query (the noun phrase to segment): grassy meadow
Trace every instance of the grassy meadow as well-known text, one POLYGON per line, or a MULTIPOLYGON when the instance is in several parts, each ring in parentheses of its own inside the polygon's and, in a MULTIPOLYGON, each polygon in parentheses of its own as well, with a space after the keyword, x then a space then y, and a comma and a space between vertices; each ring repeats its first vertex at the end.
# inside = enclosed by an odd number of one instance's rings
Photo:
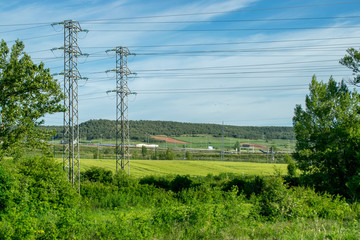
MULTIPOLYGON (((223 173, 231 173, 241 175, 260 175, 265 176, 274 174, 275 170, 286 174, 286 164, 271 164, 247 162, 209 161, 174 160, 130 160, 131 171, 131 175, 138 178, 150 175, 164 176, 167 175, 177 175, 204 176, 209 174, 216 175, 223 173)), ((100 167, 115 172, 115 159, 81 159, 81 170, 84 171, 92 167, 100 167)), ((62 158, 57 160, 62 161, 62 158)))

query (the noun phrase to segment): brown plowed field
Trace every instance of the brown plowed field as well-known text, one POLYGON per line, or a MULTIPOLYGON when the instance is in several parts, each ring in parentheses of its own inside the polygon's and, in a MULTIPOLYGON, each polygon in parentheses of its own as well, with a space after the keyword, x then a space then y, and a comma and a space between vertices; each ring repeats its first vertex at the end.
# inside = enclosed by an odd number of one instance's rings
POLYGON ((241 145, 249 145, 250 147, 254 147, 254 149, 264 149, 268 148, 264 145, 254 144, 245 143, 241 143, 241 145))
POLYGON ((157 140, 164 141, 168 143, 184 144, 187 144, 187 142, 177 140, 172 138, 164 137, 154 136, 150 136, 153 138, 157 140))

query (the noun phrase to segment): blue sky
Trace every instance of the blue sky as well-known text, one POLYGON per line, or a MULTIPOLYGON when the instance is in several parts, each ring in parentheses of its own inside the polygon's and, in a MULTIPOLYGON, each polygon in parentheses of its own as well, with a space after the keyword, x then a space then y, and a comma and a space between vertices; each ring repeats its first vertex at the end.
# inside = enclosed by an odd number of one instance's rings
MULTIPOLYGON (((82 76, 89 79, 79 81, 79 121, 83 122, 92 119, 115 119, 115 96, 105 92, 115 88, 115 74, 105 72, 115 68, 115 55, 104 51, 124 45, 136 56, 128 56, 128 68, 138 75, 129 77, 128 87, 139 94, 129 96, 129 120, 163 120, 202 123, 212 123, 247 126, 291 126, 294 106, 303 103, 313 74, 320 80, 327 81, 332 74, 337 81, 351 78, 351 71, 340 65, 338 61, 349 47, 359 48, 360 26, 360 1, 321 0, 313 1, 306 0, 278 1, 253 0, 155 1, 135 0, 105 1, 96 0, 90 1, 79 0, 65 1, 1 1, 0 37, 11 45, 16 38, 24 41, 27 51, 36 63, 43 61, 53 74, 63 71, 63 55, 61 51, 50 51, 63 45, 63 30, 61 26, 50 24, 70 19, 78 21, 83 29, 89 30, 88 34, 80 33, 78 43, 83 53, 88 53, 90 57, 78 59, 78 67, 82 76)), ((62 113, 44 117, 47 125, 62 125, 62 113)), ((55 76, 62 85, 61 76, 55 76)))

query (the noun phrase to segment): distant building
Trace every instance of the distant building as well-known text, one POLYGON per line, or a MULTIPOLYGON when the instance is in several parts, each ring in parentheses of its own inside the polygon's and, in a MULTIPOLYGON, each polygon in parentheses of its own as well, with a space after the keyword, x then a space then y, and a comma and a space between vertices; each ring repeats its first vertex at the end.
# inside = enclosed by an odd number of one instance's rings
POLYGON ((208 146, 208 150, 214 150, 214 147, 212 146, 208 146))
POLYGON ((136 147, 140 148, 144 146, 147 148, 158 148, 159 146, 160 145, 152 144, 136 144, 136 147))

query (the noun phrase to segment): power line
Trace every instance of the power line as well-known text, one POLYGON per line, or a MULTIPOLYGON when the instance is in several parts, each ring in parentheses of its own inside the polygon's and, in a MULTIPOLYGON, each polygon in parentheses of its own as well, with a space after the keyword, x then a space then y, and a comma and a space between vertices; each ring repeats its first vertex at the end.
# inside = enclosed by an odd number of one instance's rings
MULTIPOLYGON (((332 40, 353 39, 359 39, 360 37, 352 37, 346 36, 348 37, 343 37, 333 38, 335 37, 329 38, 323 38, 303 39, 297 39, 281 40, 277 40, 257 41, 252 41, 234 42, 230 42, 210 43, 203 43, 183 44, 173 44, 155 45, 151 45, 139 46, 140 45, 129 46, 132 48, 149 48, 170 47, 178 47, 199 46, 206 46, 211 45, 209 46, 216 45, 233 45, 246 44, 267 43, 282 43, 293 42, 314 41, 332 40)), ((101 47, 104 48, 106 47, 101 47)))
POLYGON ((258 90, 265 90, 271 88, 286 88, 293 87, 297 88, 300 87, 309 86, 306 84, 297 84, 293 85, 278 85, 258 86, 249 86, 233 87, 235 86, 229 87, 223 87, 209 88, 211 87, 203 88, 190 88, 170 89, 140 89, 135 91, 144 92, 155 92, 153 93, 160 92, 181 91, 189 91, 193 92, 200 91, 215 91, 219 90, 220 91, 225 90, 223 91, 243 90, 253 89, 258 90))
MULTIPOLYGON (((281 47, 261 47, 247 48, 243 48, 235 49, 231 48, 223 50, 219 49, 219 50, 207 50, 191 51, 187 51, 187 52, 196 52, 215 51, 223 52, 234 51, 243 51, 252 52, 256 51, 273 50, 290 49, 309 48, 314 49, 312 48, 317 48, 321 49, 331 47, 331 48, 338 47, 346 47, 352 44, 355 45, 359 44, 357 43, 340 43, 339 44, 335 44, 315 45, 305 45, 307 46, 301 45, 296 45, 281 47)), ((141 52, 146 50, 137 50, 137 55, 142 54, 141 52)), ((148 52, 151 53, 159 53, 159 52, 152 50, 154 52, 148 52)), ((186 52, 186 51, 180 51, 181 52, 186 52)))
POLYGON ((38 28, 40 28, 45 26, 47 25, 43 25, 41 26, 35 26, 26 28, 16 29, 9 30, 0 32, 0 34, 14 32, 16 32, 28 30, 32 30, 38 28))
MULTIPOLYGON (((172 75, 178 76, 187 75, 191 73, 176 73, 177 72, 188 71, 195 71, 194 73, 197 77, 200 74, 224 74, 224 71, 219 71, 217 70, 239 69, 246 68, 246 70, 253 69, 259 69, 259 65, 263 71, 257 71, 253 73, 259 73, 269 71, 264 67, 276 66, 276 69, 272 68, 271 67, 271 71, 278 71, 276 72, 287 70, 322 70, 333 69, 338 66, 338 64, 334 65, 318 66, 283 66, 285 65, 289 65, 310 64, 315 63, 334 62, 338 63, 338 59, 329 59, 325 60, 318 60, 291 62, 263 63, 256 64, 238 65, 214 66, 210 66, 187 68, 175 68, 153 69, 139 69, 135 72, 142 73, 147 73, 147 75, 154 73, 159 77, 159 72, 175 72, 175 74, 170 74, 166 73, 163 75, 170 76, 174 76, 172 75), (200 72, 196 70, 210 70, 210 72, 200 72), (214 69, 218 72, 213 72, 214 69)), ((93 71, 91 72, 86 72, 87 76, 88 75, 104 74, 104 71, 93 71)), ((245 73, 241 71, 231 72, 227 71, 225 74, 245 73)))
POLYGON ((330 59, 326 60, 317 60, 305 61, 291 62, 271 63, 263 63, 259 64, 255 65, 255 64, 242 65, 238 65, 218 66, 209 66, 203 67, 183 68, 177 68, 157 69, 138 69, 134 71, 139 72, 155 72, 162 71, 160 72, 167 71, 178 71, 199 70, 203 70, 208 69, 210 70, 215 69, 240 68, 259 67, 260 64, 261 67, 266 66, 273 66, 299 64, 316 63, 331 62, 338 61, 338 59, 334 59, 328 60, 330 59))
MULTIPOLYGON (((333 67, 316 67, 312 68, 292 68, 282 69, 282 68, 270 70, 252 71, 247 71, 227 72, 215 72, 201 73, 195 72, 197 73, 177 74, 169 74, 159 75, 157 74, 158 77, 164 77, 185 76, 192 76, 195 78, 198 76, 203 76, 222 75, 226 76, 228 75, 249 74, 259 74, 278 73, 290 73, 295 71, 293 70, 297 70, 303 72, 312 72, 316 70, 322 72, 319 70, 326 71, 332 70, 335 68, 333 67)), ((346 69, 342 71, 346 72, 346 69)), ((147 76, 146 74, 145 77, 147 76)))
POLYGON ((300 46, 280 47, 276 47, 270 48, 272 47, 264 48, 252 48, 254 49, 248 48, 239 49, 209 50, 200 50, 178 51, 170 51, 172 50, 165 52, 139 52, 135 55, 145 55, 149 56, 154 55, 182 55, 197 54, 218 53, 237 53, 264 52, 277 52, 277 50, 296 50, 305 49, 315 51, 324 51, 332 49, 332 50, 337 49, 344 49, 342 48, 346 46, 337 46, 333 45, 333 46, 328 45, 328 46, 322 45, 324 46, 300 46))
MULTIPOLYGON (((304 84, 302 85, 282 85, 266 86, 256 87, 258 86, 250 87, 245 87, 211 88, 205 88, 183 89, 164 89, 142 90, 135 90, 137 94, 141 95, 156 94, 193 94, 216 93, 221 93, 244 92, 259 92, 268 91, 266 92, 289 91, 304 90, 308 89, 308 85, 304 84)), ((87 98, 81 98, 81 100, 88 100, 103 99, 107 95, 102 96, 87 98)))
MULTIPOLYGON (((19 39, 22 41, 27 40, 39 39, 42 38, 52 37, 56 36, 63 35, 62 33, 58 33, 56 34, 52 34, 39 36, 33 37, 19 39)), ((8 42, 16 42, 18 39, 14 40, 5 41, 8 42)))
MULTIPOLYGON (((308 75, 275 75, 267 76, 266 79, 275 79, 288 78, 292 79, 305 78, 311 78, 314 74, 312 73, 308 75)), ((219 79, 219 77, 215 76, 197 76, 192 75, 182 76, 178 76, 174 75, 176 78, 176 80, 183 79, 197 79, 195 80, 204 79, 208 80, 211 79, 219 79)), ((116 77, 101 77, 93 78, 95 77, 90 77, 87 84, 103 82, 109 81, 114 79, 116 77)), ((263 77, 255 76, 227 76, 221 79, 225 81, 228 79, 236 79, 240 80, 245 79, 256 79, 261 78, 263 77)), ((316 74, 316 77, 320 78, 323 77, 331 77, 329 76, 338 77, 345 77, 345 75, 331 74, 316 74)), ((158 76, 154 75, 156 76, 148 76, 140 77, 136 76, 132 78, 136 79, 153 78, 158 78, 158 76)), ((89 94, 84 94, 80 96, 88 95, 89 94)), ((351 73, 347 75, 350 77, 351 73)))
POLYGON ((360 26, 356 25, 352 25, 354 26, 342 26, 312 27, 289 27, 267 28, 248 28, 226 29, 91 29, 92 32, 223 32, 244 31, 272 31, 293 30, 299 30, 320 29, 353 29, 360 28, 360 26))
MULTIPOLYGON (((142 50, 138 50, 138 54, 137 52, 136 55, 178 55, 195 54, 218 53, 224 53, 247 52, 265 52, 263 51, 272 52, 276 52, 276 50, 291 50, 308 49, 314 51, 323 51, 329 49, 342 49, 352 43, 348 43, 346 44, 334 44, 322 45, 300 46, 274 47, 268 47, 260 48, 262 47, 255 48, 231 49, 233 48, 228 49, 210 50, 177 51, 159 52, 142 52, 142 50)), ((100 58, 96 60, 90 62, 101 60, 109 59, 112 57, 105 54, 103 55, 95 55, 100 52, 96 52, 96 54, 92 53, 86 55, 87 58, 100 58)), ((46 57, 32 58, 35 60, 47 60, 60 59, 63 57, 59 57, 53 56, 55 57, 46 57)), ((40 50, 34 52, 43 52, 48 50, 40 50)), ((357 43, 353 43, 354 45, 357 43)))
MULTIPOLYGON (((331 54, 331 55, 317 53, 316 55, 312 55, 308 53, 304 52, 303 54, 296 54, 289 52, 284 52, 284 54, 261 55, 261 58, 273 58, 294 57, 324 57, 328 58, 331 57, 335 57, 339 58, 343 56, 343 50, 341 47, 341 53, 339 49, 339 54, 335 55, 331 54)), ((180 54, 176 55, 176 57, 203 57, 223 56, 230 57, 228 56, 237 57, 259 57, 259 55, 249 54, 243 54, 239 55, 231 54, 230 53, 226 55, 216 54, 190 54, 192 55, 184 54, 180 55, 180 54)), ((109 57, 103 57, 105 58, 101 58, 93 60, 87 60, 83 63, 78 63, 81 64, 90 63, 104 61, 109 61, 109 57)), ((55 62, 59 60, 59 58, 50 59, 40 58, 32 58, 33 60, 37 60, 39 61, 44 60, 45 63, 51 62, 55 62)), ((51 69, 61 68, 63 66, 54 66, 49 68, 51 69)), ((164 55, 162 57, 172 57, 175 55, 164 55)), ((334 51, 330 52, 334 54, 334 51)))
MULTIPOLYGON (((304 71, 325 70, 332 70, 339 65, 335 65, 329 66, 331 65, 321 66, 292 66, 272 68, 268 69, 264 68, 260 71, 249 71, 247 70, 254 69, 258 69, 264 65, 260 64, 258 65, 236 66, 232 66, 221 68, 223 67, 214 68, 214 70, 218 70, 215 72, 214 71, 204 72, 198 71, 181 73, 181 71, 196 70, 212 70, 207 67, 201 68, 175 69, 171 69, 147 70, 143 71, 141 70, 137 70, 138 74, 142 72, 146 74, 139 75, 140 77, 143 76, 147 77, 153 75, 160 77, 169 76, 192 76, 195 78, 201 75, 216 75, 223 74, 227 75, 232 74, 257 73, 280 72, 291 70, 291 71, 298 70, 304 71), (227 72, 221 71, 217 71, 223 69, 232 68, 230 67, 242 68, 246 68, 247 71, 225 71, 227 72), (166 70, 171 71, 180 71, 180 73, 176 72, 172 73, 167 73, 161 74, 161 72, 165 72, 166 70), (160 71, 160 76, 159 74, 160 71)), ((91 75, 104 74, 104 71, 99 71, 95 72, 85 72, 86 75, 91 75)), ((347 72, 346 70, 342 70, 342 72, 347 72)), ((270 67, 273 64, 269 64, 270 67)), ((321 60, 317 62, 322 62, 321 60)), ((278 65, 277 63, 273 65, 278 65)), ((138 76, 134 78, 139 78, 138 76)), ((311 61, 307 62, 311 63, 311 61)), ((318 61, 313 61, 316 62, 318 61)))
POLYGON ((168 24, 199 23, 226 23, 247 22, 263 22, 284 21, 297 21, 318 20, 343 19, 355 19, 360 18, 360 16, 343 16, 339 17, 312 17, 304 18, 306 17, 300 18, 278 18, 256 19, 239 19, 217 20, 196 20, 174 21, 137 21, 133 22, 125 21, 118 21, 114 22, 114 20, 110 21, 103 20, 105 21, 103 22, 93 22, 90 24, 107 24, 105 25, 112 24, 168 24))
MULTIPOLYGON (((173 44, 151 45, 138 45, 128 46, 131 48, 157 48, 178 47, 204 46, 231 45, 257 44, 270 43, 281 43, 302 42, 316 41, 333 40, 338 40, 359 39, 360 37, 357 37, 345 36, 343 37, 320 38, 300 39, 277 40, 256 41, 252 41, 232 42, 228 42, 206 43, 200 43, 178 44, 173 44)), ((84 46, 86 47, 82 47, 82 49, 108 49, 112 47, 106 46, 102 47, 96 46, 84 46)), ((37 51, 31 52, 28 53, 32 53, 49 51, 52 49, 46 49, 37 51)), ((346 44, 358 44, 356 43, 343 43, 346 44)), ((99 52, 94 52, 97 53, 103 53, 103 51, 97 51, 99 52)))
POLYGON ((6 27, 21 26, 32 26, 37 25, 46 26, 46 25, 50 26, 53 22, 44 22, 42 23, 23 23, 7 24, 0 24, 0 27, 6 27))

